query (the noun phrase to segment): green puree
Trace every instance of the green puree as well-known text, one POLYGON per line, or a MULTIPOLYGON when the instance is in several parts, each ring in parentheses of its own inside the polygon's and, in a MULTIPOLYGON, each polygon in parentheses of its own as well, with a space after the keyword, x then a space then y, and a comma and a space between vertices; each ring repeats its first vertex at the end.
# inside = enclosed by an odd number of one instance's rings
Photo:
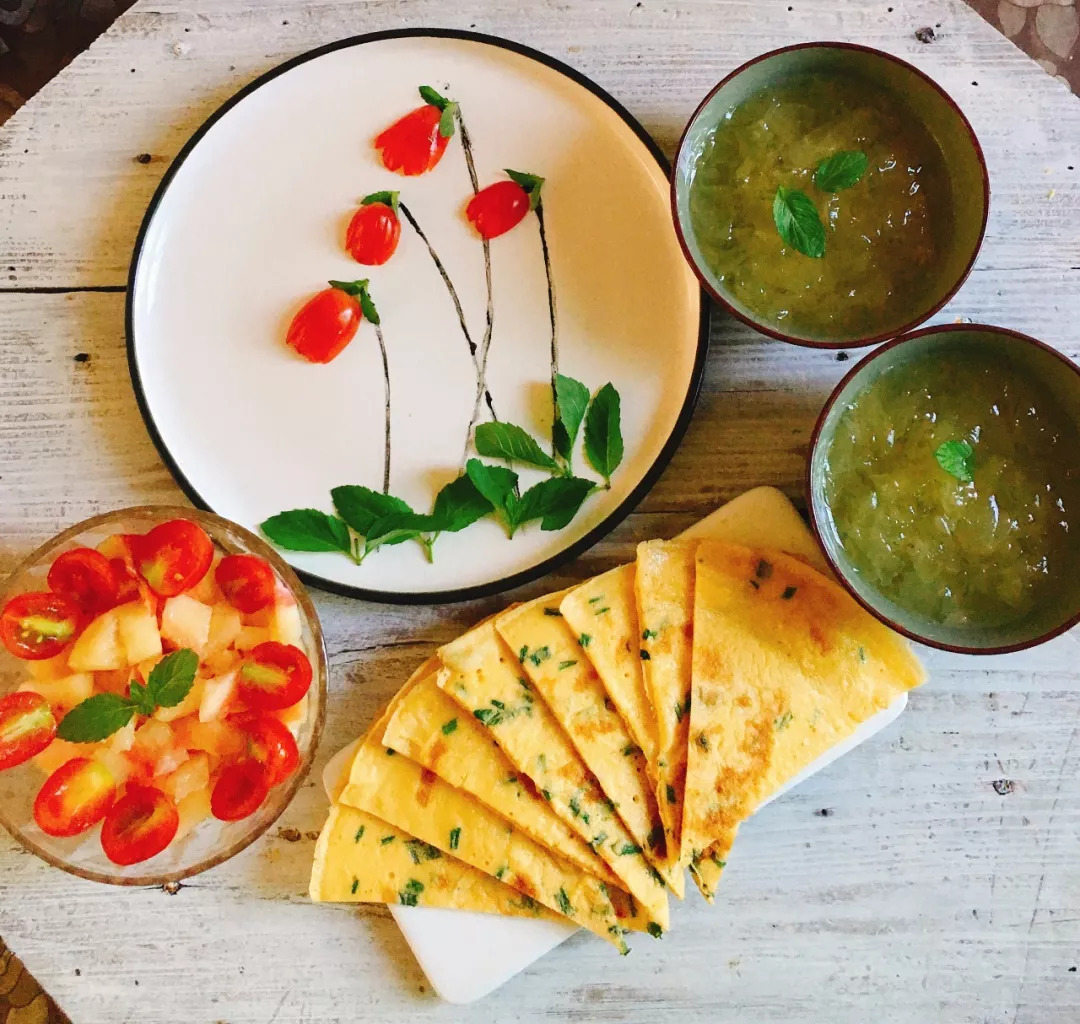
POLYGON ((952 355, 893 366, 867 387, 842 413, 827 454, 825 492, 839 540, 857 571, 880 592, 905 609, 940 624, 992 627, 1020 624, 1044 599, 1051 598, 1080 560, 1080 477, 1074 424, 1050 397, 1004 357, 966 349, 952 355), (943 457, 942 447, 971 453, 959 461, 943 457))
POLYGON ((894 95, 866 82, 848 77, 808 75, 785 79, 756 94, 728 112, 706 142, 696 164, 689 200, 692 228, 706 262, 731 296, 778 330, 839 339, 901 326, 924 308, 951 229, 951 189, 940 148, 921 124, 894 95), (785 244, 774 223, 773 201, 779 187, 803 191, 816 207, 827 236, 824 256, 813 259, 785 244), (823 160, 845 151, 862 151, 868 159, 867 171, 856 184, 832 194, 815 186, 814 173, 823 160))

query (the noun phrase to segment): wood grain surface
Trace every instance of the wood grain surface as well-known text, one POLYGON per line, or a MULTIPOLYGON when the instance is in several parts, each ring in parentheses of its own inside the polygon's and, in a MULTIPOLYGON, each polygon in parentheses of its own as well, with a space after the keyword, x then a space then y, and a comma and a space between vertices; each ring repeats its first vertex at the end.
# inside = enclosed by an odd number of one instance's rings
MULTIPOLYGON (((326 800, 312 778, 271 834, 228 864, 170 893, 108 889, 55 872, 0 836, 0 934, 76 1022, 459 1021, 518 1020, 949 1024, 1073 1024, 1080 1016, 1080 682, 1075 632, 1032 652, 978 660, 926 652, 932 677, 894 727, 767 809, 744 828, 715 908, 689 896, 670 934, 622 959, 585 935, 576 937, 479 1005, 455 1008, 436 1001, 385 910, 311 906, 304 895, 315 837, 326 800)), ((308 48, 353 33, 405 26, 451 26, 503 34, 546 50, 596 79, 634 112, 668 152, 697 100, 725 72, 764 49, 816 37, 874 44, 916 63, 952 91, 975 125, 988 156, 993 190, 991 226, 976 270, 939 322, 965 317, 1019 328, 1080 357, 1080 102, 959 1, 610 0, 530 2, 464 0, 143 0, 0 129, 0 572, 65 525, 121 504, 181 498, 143 429, 126 374, 122 289, 135 232, 154 186, 182 143, 216 106, 259 73, 308 48), (934 43, 919 43, 914 30, 937 25, 934 43)), ((768 482, 798 497, 810 428, 821 403, 850 362, 769 341, 717 314, 705 388, 687 438, 651 496, 608 540, 529 595, 613 566, 642 538, 672 535, 743 489, 768 482)), ((333 666, 324 758, 353 737, 432 647, 510 599, 439 608, 391 608, 316 594, 333 666)))

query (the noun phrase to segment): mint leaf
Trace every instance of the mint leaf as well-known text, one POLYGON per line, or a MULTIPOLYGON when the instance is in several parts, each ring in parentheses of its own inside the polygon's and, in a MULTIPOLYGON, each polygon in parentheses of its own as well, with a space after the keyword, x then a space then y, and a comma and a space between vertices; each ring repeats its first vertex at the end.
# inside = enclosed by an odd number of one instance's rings
POLYGON ((362 291, 366 289, 369 283, 368 279, 362 279, 350 282, 338 280, 329 280, 328 284, 333 288, 340 290, 353 297, 359 297, 362 291))
POLYGON ((342 520, 315 509, 293 509, 271 517, 260 524, 260 529, 274 543, 285 550, 315 552, 341 551, 347 554, 351 552, 351 541, 347 526, 342 520))
POLYGON ((941 468, 962 482, 973 482, 974 450, 967 440, 951 440, 943 443, 936 449, 934 456, 941 468))
POLYGON ((435 500, 433 511, 433 518, 438 524, 437 529, 446 532, 457 532, 465 528, 491 512, 494 507, 491 501, 480 492, 471 478, 466 473, 442 488, 435 500))
POLYGON ((583 383, 565 375, 557 374, 555 379, 556 399, 556 418, 553 427, 553 441, 555 449, 561 457, 569 461, 583 419, 590 400, 589 390, 583 383))
POLYGON ((508 501, 514 497, 514 491, 518 483, 518 477, 516 473, 504 467, 487 465, 476 459, 470 459, 466 464, 466 473, 481 495, 491 503, 496 509, 505 510, 508 501))
POLYGON ((558 467, 554 460, 542 450, 533 437, 522 428, 513 424, 498 422, 490 422, 479 425, 475 430, 474 443, 477 451, 481 456, 497 458, 524 463, 554 472, 558 467))
POLYGON ((821 258, 825 252, 825 230, 815 205, 804 192, 779 186, 773 201, 773 214, 775 226, 784 242, 810 258, 821 258))
POLYGON ((434 517, 409 511, 393 513, 374 522, 366 535, 364 556, 381 547, 397 545, 418 537, 424 533, 436 531, 439 527, 434 517))
POLYGON ((399 191, 379 191, 365 196, 361 201, 360 205, 364 206, 375 204, 382 204, 390 207, 397 214, 399 203, 399 191))
POLYGON ((102 741, 127 725, 135 714, 136 708, 129 700, 112 693, 101 693, 83 701, 71 709, 60 722, 57 732, 58 738, 75 743, 89 743, 102 741))
POLYGON ((183 648, 166 655, 151 671, 147 681, 147 689, 150 698, 157 707, 172 708, 180 704, 188 695, 193 685, 200 659, 192 649, 183 648))
POLYGON ((371 297, 367 286, 365 285, 359 290, 358 297, 363 316, 367 321, 376 326, 380 325, 381 321, 376 307, 371 297))
POLYGON ((335 508, 342 519, 360 535, 366 536, 374 523, 380 519, 395 513, 413 511, 407 503, 400 499, 361 485, 343 485, 330 490, 335 508))
POLYGON ((421 97, 427 104, 434 106, 441 110, 445 109, 449 101, 430 86, 425 85, 421 85, 418 90, 421 97))
POLYGON ((515 171, 506 167, 505 173, 528 194, 530 202, 530 210, 535 210, 539 206, 544 178, 530 173, 515 171))
POLYGON ((604 478, 610 487, 610 477, 621 462, 624 454, 624 448, 621 430, 620 395, 610 382, 599 390, 589 406, 585 421, 585 450, 590 463, 604 478))
POLYGON ((438 128, 441 137, 448 139, 454 135, 455 129, 455 116, 458 110, 458 104, 455 102, 448 102, 443 106, 438 128))
POLYGON ((130 680, 129 687, 128 702, 140 713, 148 716, 152 714, 156 707, 156 703, 145 686, 137 680, 130 680))
POLYGON ((824 192, 834 193, 852 187, 862 178, 868 168, 868 158, 863 151, 840 151, 825 159, 818 165, 814 178, 815 185, 824 192))
POLYGON ((512 502, 509 517, 513 529, 537 519, 542 520, 541 528, 546 531, 558 530, 566 526, 574 517, 587 496, 597 486, 591 481, 574 477, 554 477, 537 484, 525 492, 520 499, 512 502))

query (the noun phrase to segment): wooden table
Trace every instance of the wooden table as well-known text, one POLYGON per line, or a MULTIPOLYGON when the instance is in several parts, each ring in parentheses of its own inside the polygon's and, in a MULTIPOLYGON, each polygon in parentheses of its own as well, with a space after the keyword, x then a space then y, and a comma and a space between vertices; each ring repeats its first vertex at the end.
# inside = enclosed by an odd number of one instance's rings
MULTIPOLYGON (((362 1020, 623 1020, 1064 1024, 1080 1017, 1080 646, 1075 632, 1027 654, 977 660, 925 652, 932 676, 898 724, 746 825, 714 909, 692 896, 676 910, 673 932, 623 961, 590 937, 579 935, 488 1000, 468 1009, 436 1001, 384 909, 311 906, 305 895, 314 839, 325 813, 325 799, 312 777, 273 833, 228 864, 173 893, 108 889, 55 872, 0 836, 0 933, 77 1023, 362 1020)), ((447 25, 508 35, 568 60, 624 101, 669 152, 687 116, 711 84, 741 61, 775 46, 818 37, 866 42, 915 62, 948 88, 968 113, 986 149, 994 192, 989 233, 975 272, 939 321, 968 317, 1021 329, 1080 357, 1080 102, 960 2, 904 0, 641 0, 450 2, 446 0, 143 0, 0 131, 0 571, 9 569, 36 544, 85 516, 123 505, 181 499, 143 429, 129 383, 124 352, 124 279, 135 232, 152 190, 178 148, 216 106, 254 76, 305 49, 349 34, 401 26, 447 25), (935 26, 936 42, 918 43, 915 29, 935 26)), ((616 564, 641 538, 671 534, 749 486, 768 482, 799 496, 809 428, 847 357, 771 343, 718 314, 704 392, 686 441, 651 496, 610 538, 559 576, 571 580, 616 564)), ((325 756, 353 737, 431 648, 503 602, 424 609, 382 607, 317 594, 333 666, 325 756)))

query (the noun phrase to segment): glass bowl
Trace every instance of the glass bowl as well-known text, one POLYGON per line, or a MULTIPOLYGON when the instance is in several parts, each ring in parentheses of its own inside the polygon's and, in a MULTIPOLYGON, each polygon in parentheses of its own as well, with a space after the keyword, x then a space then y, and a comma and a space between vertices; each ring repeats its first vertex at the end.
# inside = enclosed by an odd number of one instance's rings
MULTIPOLYGON (((251 553, 267 561, 297 602, 301 620, 301 644, 311 660, 313 672, 305 716, 299 724, 296 737, 300 755, 300 766, 285 782, 273 788, 261 807, 252 815, 235 823, 208 818, 156 856, 125 868, 107 859, 100 845, 100 825, 72 838, 55 838, 40 830, 32 816, 33 801, 46 776, 32 760, 0 773, 0 822, 24 847, 52 865, 83 878, 115 885, 136 886, 159 885, 187 878, 221 864, 246 848, 271 826, 293 798, 311 766, 324 723, 328 672, 323 636, 314 605, 294 572, 272 548, 252 533, 227 520, 210 513, 179 506, 142 506, 123 509, 94 517, 66 530, 32 553, 10 576, 0 591, 0 607, 19 592, 48 589, 45 580, 50 563, 63 551, 82 546, 94 547, 112 533, 144 533, 167 520, 184 518, 200 525, 223 553, 251 553)), ((27 681, 27 662, 16 658, 0 645, 0 697, 27 681)))

